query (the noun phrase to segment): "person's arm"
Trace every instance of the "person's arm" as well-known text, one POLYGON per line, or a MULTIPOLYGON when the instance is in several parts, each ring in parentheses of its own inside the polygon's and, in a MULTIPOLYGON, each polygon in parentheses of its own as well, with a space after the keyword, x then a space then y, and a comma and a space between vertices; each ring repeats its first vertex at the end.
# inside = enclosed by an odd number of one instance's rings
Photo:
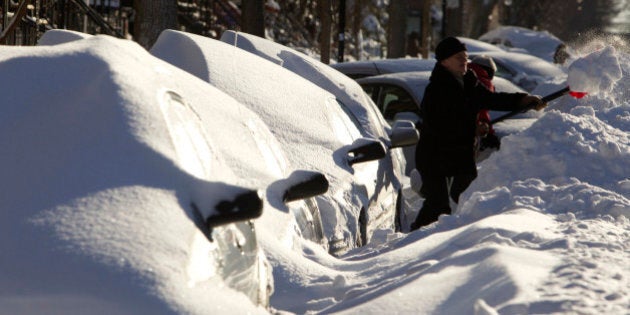
POLYGON ((514 111, 526 109, 530 107, 536 110, 540 110, 547 106, 540 97, 523 93, 490 92, 484 86, 476 85, 474 95, 476 100, 475 102, 482 109, 486 109, 500 111, 514 111))

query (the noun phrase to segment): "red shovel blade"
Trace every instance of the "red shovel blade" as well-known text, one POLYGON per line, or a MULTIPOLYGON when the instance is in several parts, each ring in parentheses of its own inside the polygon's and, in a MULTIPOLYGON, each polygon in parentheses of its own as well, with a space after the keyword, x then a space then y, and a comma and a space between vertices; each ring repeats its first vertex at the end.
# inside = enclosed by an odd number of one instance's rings
POLYGON ((582 98, 588 94, 587 92, 570 91, 569 90, 569 95, 577 99, 581 99, 582 98))

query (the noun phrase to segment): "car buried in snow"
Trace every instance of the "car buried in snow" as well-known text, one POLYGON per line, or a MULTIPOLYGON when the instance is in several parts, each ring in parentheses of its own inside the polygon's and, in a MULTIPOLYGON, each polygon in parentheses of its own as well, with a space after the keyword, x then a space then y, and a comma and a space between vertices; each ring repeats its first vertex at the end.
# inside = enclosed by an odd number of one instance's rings
MULTIPOLYGON (((403 72, 430 71, 434 68, 436 60, 433 58, 426 59, 412 58, 394 58, 390 59, 380 59, 364 60, 334 63, 329 66, 351 78, 356 79, 383 74, 403 72)), ((485 42, 463 37, 457 37, 461 42, 466 44, 469 53, 482 53, 488 51, 502 52, 505 51, 498 47, 485 42)))
POLYGON ((323 173, 328 178, 330 190, 327 194, 315 197, 320 208, 325 232, 330 244, 329 251, 337 256, 355 246, 366 244, 374 231, 379 228, 393 228, 396 214, 397 192, 391 184, 383 181, 381 159, 386 156, 386 148, 380 140, 363 136, 357 126, 358 122, 352 120, 349 110, 331 94, 292 72, 264 59, 228 44, 189 33, 168 30, 163 32, 151 51, 155 55, 183 69, 187 70, 229 94, 258 114, 276 136, 283 147, 291 164, 323 173))
POLYGON ((551 63, 562 64, 572 55, 565 43, 554 35, 546 31, 538 31, 522 27, 514 26, 500 26, 481 35, 478 40, 502 47, 507 51, 520 52, 532 55, 547 61, 551 63))

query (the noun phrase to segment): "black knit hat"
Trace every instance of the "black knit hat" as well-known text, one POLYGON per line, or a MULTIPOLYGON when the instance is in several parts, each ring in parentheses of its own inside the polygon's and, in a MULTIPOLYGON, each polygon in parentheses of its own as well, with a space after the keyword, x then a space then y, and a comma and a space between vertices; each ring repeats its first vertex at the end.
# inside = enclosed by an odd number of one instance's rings
POLYGON ((461 43, 457 38, 453 37, 448 37, 443 40, 439 42, 436 48, 435 52, 435 56, 438 62, 442 60, 446 59, 451 56, 462 51, 467 51, 465 44, 461 43))

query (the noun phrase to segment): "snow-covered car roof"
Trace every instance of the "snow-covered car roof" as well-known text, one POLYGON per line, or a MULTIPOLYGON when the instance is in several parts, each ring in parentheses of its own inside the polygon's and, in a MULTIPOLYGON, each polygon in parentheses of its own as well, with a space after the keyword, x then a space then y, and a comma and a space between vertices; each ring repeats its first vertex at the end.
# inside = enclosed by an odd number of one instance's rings
POLYGON ((56 45, 83 39, 92 37, 93 35, 88 34, 81 32, 69 30, 59 29, 53 29, 45 32, 38 40, 37 45, 41 46, 52 45, 56 45))
POLYGON ((467 50, 469 53, 473 52, 477 53, 478 52, 483 52, 492 51, 501 52, 506 51, 495 45, 483 41, 465 37, 459 37, 458 35, 457 39, 466 45, 467 50))
POLYGON ((435 64, 435 59, 399 58, 397 59, 383 59, 367 60, 347 62, 331 64, 331 67, 345 74, 350 77, 355 79, 368 76, 391 73, 415 71, 428 71, 432 70, 435 64))
POLYGON ((389 126, 378 112, 374 105, 356 82, 342 73, 319 61, 293 49, 260 37, 245 33, 228 30, 222 34, 221 41, 258 55, 294 72, 334 95, 352 111, 361 125, 363 135, 379 139, 387 138, 387 133, 389 126))
MULTIPOLYGON (((3 311, 19 310, 27 306, 53 313, 67 313, 80 307, 99 313, 197 313, 201 310, 220 312, 226 300, 236 312, 262 312, 244 294, 227 288, 217 273, 219 269, 209 243, 191 207, 193 203, 206 215, 212 215, 216 205, 248 190, 248 180, 233 175, 203 130, 202 122, 192 108, 183 103, 170 103, 169 95, 179 94, 189 103, 214 107, 221 120, 239 114, 240 104, 224 93, 178 68, 151 56, 136 43, 107 36, 96 36, 62 45, 39 47, 0 46, 1 92, 0 145, 11 154, 2 154, 0 166, 2 170, 0 208, 2 213, 0 246, 5 254, 0 262, 0 287, 14 297, 13 304, 0 301, 3 311)), ((243 245, 254 246, 248 238, 243 245)))
POLYGON ((554 62, 554 55, 559 45, 563 44, 562 40, 547 31, 536 31, 522 27, 514 26, 501 26, 480 36, 478 40, 497 45, 501 45, 507 48, 518 48, 523 49, 528 53, 550 62, 554 62))

